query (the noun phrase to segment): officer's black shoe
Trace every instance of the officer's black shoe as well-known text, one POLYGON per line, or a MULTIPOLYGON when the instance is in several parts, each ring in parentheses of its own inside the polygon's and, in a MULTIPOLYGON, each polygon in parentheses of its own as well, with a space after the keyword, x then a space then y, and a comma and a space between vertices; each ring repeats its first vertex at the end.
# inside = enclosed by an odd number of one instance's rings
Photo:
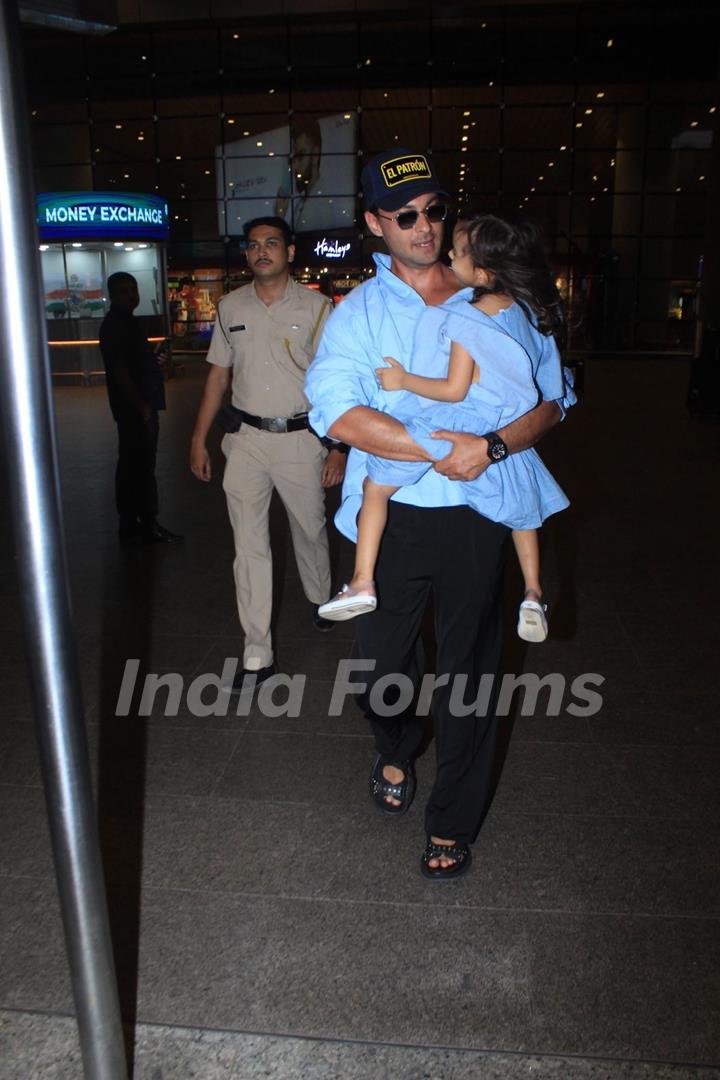
POLYGON ((252 685, 256 686, 264 682, 276 674, 276 665, 273 663, 265 667, 253 670, 247 669, 243 669, 234 681, 230 692, 234 694, 239 694, 252 685), (255 676, 255 683, 251 684, 249 681, 249 676, 255 676))
POLYGON ((319 605, 314 605, 312 622, 315 628, 319 631, 324 633, 331 631, 335 628, 335 622, 322 617, 318 613, 319 605))
POLYGON ((172 532, 155 521, 152 524, 144 526, 142 530, 142 538, 145 543, 155 543, 170 544, 182 542, 184 538, 181 534, 177 534, 172 532))

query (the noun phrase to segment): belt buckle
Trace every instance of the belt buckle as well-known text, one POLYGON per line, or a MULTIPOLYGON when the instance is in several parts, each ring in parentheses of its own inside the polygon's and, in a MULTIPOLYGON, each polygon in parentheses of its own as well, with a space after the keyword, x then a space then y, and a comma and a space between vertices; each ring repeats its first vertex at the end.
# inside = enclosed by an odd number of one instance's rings
POLYGON ((273 433, 287 433, 287 419, 282 417, 277 417, 275 418, 269 418, 266 430, 273 433))

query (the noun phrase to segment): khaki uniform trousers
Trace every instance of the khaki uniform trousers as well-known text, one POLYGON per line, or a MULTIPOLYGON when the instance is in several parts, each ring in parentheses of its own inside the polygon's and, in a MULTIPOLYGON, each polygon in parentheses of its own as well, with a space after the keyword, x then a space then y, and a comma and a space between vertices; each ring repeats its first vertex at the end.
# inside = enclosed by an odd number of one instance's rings
POLYGON ((311 432, 270 433, 243 425, 239 431, 224 437, 221 447, 227 460, 223 482, 235 544, 234 574, 239 620, 245 635, 243 666, 256 669, 270 665, 274 660, 271 636, 272 590, 272 561, 269 530, 269 508, 273 487, 277 490, 287 512, 298 570, 306 597, 312 604, 321 604, 329 598, 331 584, 324 493, 321 483, 321 475, 327 451, 311 432))

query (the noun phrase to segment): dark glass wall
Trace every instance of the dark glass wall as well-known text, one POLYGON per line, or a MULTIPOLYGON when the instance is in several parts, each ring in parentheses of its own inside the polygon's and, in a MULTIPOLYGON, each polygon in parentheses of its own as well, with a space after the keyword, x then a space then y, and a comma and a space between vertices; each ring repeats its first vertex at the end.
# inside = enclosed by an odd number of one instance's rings
POLYGON ((418 5, 423 14, 380 12, 141 28, 127 26, 103 38, 29 32, 27 47, 38 190, 98 189, 160 192, 171 207, 170 271, 227 289, 242 275, 243 259, 238 240, 243 220, 258 213, 284 212, 298 231, 298 268, 311 279, 328 271, 315 247, 319 238, 353 241, 339 272, 352 279, 368 270, 373 242, 362 234, 362 207, 355 194, 363 156, 396 145, 431 151, 458 208, 523 208, 541 223, 572 313, 572 346, 577 349, 691 351, 708 210, 718 71, 718 26, 709 4, 439 5, 418 5))

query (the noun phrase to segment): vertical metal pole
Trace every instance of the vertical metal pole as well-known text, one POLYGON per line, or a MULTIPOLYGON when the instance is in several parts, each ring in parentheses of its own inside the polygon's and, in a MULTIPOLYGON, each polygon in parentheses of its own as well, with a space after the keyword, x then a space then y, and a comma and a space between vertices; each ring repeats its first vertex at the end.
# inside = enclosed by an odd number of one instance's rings
POLYGON ((20 58, 22 50, 16 0, 0 0, 0 408, 6 443, 20 589, 47 809, 86 1078, 94 1080, 126 1080, 127 1070, 104 888, 68 590, 44 316, 25 97, 20 58))

